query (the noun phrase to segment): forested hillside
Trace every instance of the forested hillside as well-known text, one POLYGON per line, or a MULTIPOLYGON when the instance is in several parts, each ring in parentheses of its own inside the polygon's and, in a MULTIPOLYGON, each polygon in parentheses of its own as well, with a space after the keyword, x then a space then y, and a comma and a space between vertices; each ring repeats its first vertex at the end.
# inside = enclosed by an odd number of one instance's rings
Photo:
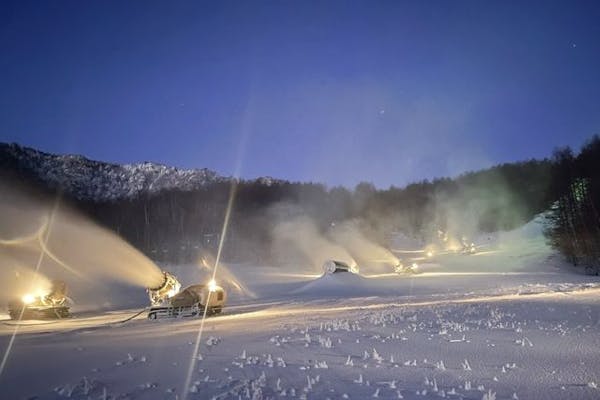
POLYGON ((573 265, 582 265, 588 273, 597 274, 600 270, 600 137, 594 136, 576 155, 569 147, 555 151, 552 161, 552 182, 548 196, 554 200, 548 217, 549 221, 547 234, 552 245, 563 253, 573 265))
POLYGON ((3 172, 54 191, 59 190, 64 197, 101 224, 114 231, 155 260, 173 262, 192 262, 202 250, 214 250, 218 244, 229 199, 233 195, 230 224, 224 247, 225 259, 267 261, 271 258, 272 231, 278 223, 299 216, 309 217, 321 231, 341 221, 354 220, 370 239, 385 245, 390 233, 399 231, 418 239, 426 240, 434 236, 439 229, 461 235, 511 229, 529 220, 535 215, 547 209, 552 202, 550 187, 553 164, 547 160, 534 160, 500 165, 481 171, 469 172, 457 177, 426 180, 400 188, 379 189, 364 181, 351 190, 343 187, 329 188, 322 184, 293 182, 269 178, 246 180, 218 177, 215 173, 205 170, 182 171, 145 162, 142 168, 134 166, 123 167, 71 156, 55 156, 14 145, 3 145, 0 157, 3 172), (92 195, 105 192, 112 181, 116 182, 110 197, 92 195), (135 187, 129 189, 126 182, 132 182, 135 187))

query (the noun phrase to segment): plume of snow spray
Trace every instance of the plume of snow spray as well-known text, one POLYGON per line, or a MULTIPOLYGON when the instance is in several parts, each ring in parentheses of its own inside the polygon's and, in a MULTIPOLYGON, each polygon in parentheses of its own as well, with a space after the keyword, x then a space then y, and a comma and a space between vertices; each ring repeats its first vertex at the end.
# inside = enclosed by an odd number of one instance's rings
POLYGON ((313 221, 309 217, 299 216, 277 224, 273 230, 274 246, 277 252, 286 255, 294 252, 298 253, 310 264, 311 272, 322 272, 322 267, 324 262, 330 259, 342 261, 351 266, 355 266, 356 262, 349 252, 343 247, 326 238, 319 230, 313 221))
POLYGON ((333 241, 344 248, 357 260, 360 265, 361 271, 365 271, 365 266, 369 269, 375 269, 379 266, 383 266, 388 270, 399 264, 399 259, 387 249, 368 239, 360 230, 356 221, 345 221, 347 222, 339 223, 332 227, 329 234, 333 241))
POLYGON ((109 230, 100 227, 84 216, 63 204, 52 211, 52 201, 36 193, 29 192, 18 186, 5 181, 0 181, 0 192, 4 193, 0 200, 0 258, 11 259, 13 263, 21 268, 34 268, 36 258, 42 251, 45 255, 40 266, 45 275, 53 277, 59 276, 68 281, 98 279, 108 281, 117 281, 142 287, 155 286, 162 282, 162 274, 159 268, 149 259, 109 230))
MULTIPOLYGON (((253 298, 256 298, 256 294, 254 293, 235 276, 227 267, 223 262, 219 262, 218 266, 219 272, 219 278, 218 285, 228 289, 236 291, 240 294, 253 298)), ((216 259, 211 254, 205 253, 200 257, 197 265, 199 269, 208 271, 212 275, 214 272, 217 265, 216 259)))
MULTIPOLYGON (((42 248, 37 259, 37 261, 30 277, 34 279, 30 284, 30 289, 27 293, 31 293, 31 289, 35 289, 38 282, 39 272, 46 252, 43 250, 47 243, 50 233, 50 228, 60 204, 60 196, 57 196, 54 201, 54 204, 50 211, 49 217, 47 221, 48 223, 44 231, 39 231, 39 242, 42 248)), ((8 344, 1 361, 0 362, 0 376, 4 372, 6 365, 19 330, 19 325, 17 324, 14 328, 8 344)), ((19 320, 21 320, 24 312, 24 308, 20 311, 19 320)), ((11 196, 7 196, 8 199, 11 196)))

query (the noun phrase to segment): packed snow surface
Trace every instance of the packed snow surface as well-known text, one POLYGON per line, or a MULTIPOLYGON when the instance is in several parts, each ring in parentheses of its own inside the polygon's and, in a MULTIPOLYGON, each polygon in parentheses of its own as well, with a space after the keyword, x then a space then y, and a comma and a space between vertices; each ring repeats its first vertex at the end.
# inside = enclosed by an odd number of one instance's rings
MULTIPOLYGON (((441 254, 420 262, 420 274, 369 273, 369 269, 361 268, 361 275, 342 273, 321 276, 305 273, 303 269, 247 265, 230 265, 227 272, 245 285, 242 289, 228 288, 232 295, 224 314, 206 319, 188 393, 182 393, 201 321, 196 318, 149 320, 141 309, 78 312, 73 319, 58 321, 2 321, 0 328, 0 349, 6 349, 16 329, 17 334, 0 379, 1 398, 12 399, 305 399, 400 399, 600 399, 600 284, 597 278, 576 273, 547 248, 534 222, 520 229, 503 235, 483 235, 476 240, 480 251, 473 255, 441 254)), ((169 266, 183 277, 186 266, 169 266)), ((185 279, 197 279, 196 270, 185 279)))

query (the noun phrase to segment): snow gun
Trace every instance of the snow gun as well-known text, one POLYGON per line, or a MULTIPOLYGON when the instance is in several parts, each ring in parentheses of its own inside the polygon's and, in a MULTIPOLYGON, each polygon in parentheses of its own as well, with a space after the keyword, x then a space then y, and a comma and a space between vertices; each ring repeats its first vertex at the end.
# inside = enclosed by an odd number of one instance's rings
POLYGON ((151 287, 147 288, 148 295, 152 306, 157 306, 162 304, 175 295, 180 292, 181 285, 177 278, 169 272, 163 271, 163 282, 156 287, 151 287))

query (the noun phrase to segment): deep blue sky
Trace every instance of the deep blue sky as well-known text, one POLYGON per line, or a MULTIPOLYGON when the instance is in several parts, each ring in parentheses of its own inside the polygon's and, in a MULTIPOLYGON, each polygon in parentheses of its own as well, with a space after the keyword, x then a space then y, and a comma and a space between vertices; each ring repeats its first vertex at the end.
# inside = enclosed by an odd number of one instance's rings
POLYGON ((549 156, 554 147, 568 144, 577 148, 594 133, 600 133, 600 2, 442 1, 344 1, 214 2, 148 1, 57 1, 0 2, 0 141, 15 142, 50 152, 82 154, 90 158, 122 163, 152 161, 187 168, 207 167, 226 175, 238 172, 244 177, 268 176, 351 186, 365 179, 380 187, 399 186, 415 180, 450 175, 502 162, 549 156))

